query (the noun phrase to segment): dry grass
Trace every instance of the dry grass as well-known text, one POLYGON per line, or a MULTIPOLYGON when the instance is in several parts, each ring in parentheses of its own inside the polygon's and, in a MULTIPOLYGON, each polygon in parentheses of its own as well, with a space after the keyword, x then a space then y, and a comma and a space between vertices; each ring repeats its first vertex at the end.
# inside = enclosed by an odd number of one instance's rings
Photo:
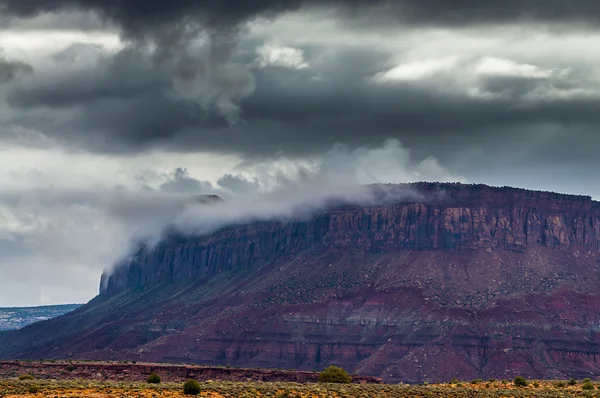
MULTIPOLYGON (((557 381, 538 381, 535 387, 532 382, 526 387, 516 388, 512 383, 492 382, 483 381, 476 384, 465 382, 458 384, 442 384, 423 386, 395 385, 360 385, 277 383, 244 383, 211 381, 200 383, 201 387, 200 397, 219 398, 253 398, 257 397, 274 398, 372 398, 419 397, 428 398, 441 397, 550 397, 600 397, 600 384, 593 382, 595 389, 590 391, 582 390, 582 381, 573 386, 567 385, 563 386, 557 381)), ((14 379, 0 379, 0 397, 91 397, 95 398, 116 397, 134 397, 157 398, 184 397, 182 383, 167 383, 157 384, 139 383, 101 382, 81 380, 62 381, 58 380, 22 380, 14 379), (29 393, 31 385, 39 386, 39 393, 29 393)))

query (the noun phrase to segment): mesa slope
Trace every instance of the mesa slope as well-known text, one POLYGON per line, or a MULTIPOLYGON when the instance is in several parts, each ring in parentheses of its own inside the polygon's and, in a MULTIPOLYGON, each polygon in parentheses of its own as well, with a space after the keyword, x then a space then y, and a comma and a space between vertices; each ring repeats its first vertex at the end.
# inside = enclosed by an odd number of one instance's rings
POLYGON ((0 335, 0 358, 26 358, 135 359, 146 361, 314 370, 336 363, 355 373, 378 376, 387 381, 409 381, 490 378, 512 378, 517 374, 540 379, 584 378, 600 374, 597 356, 600 352, 600 204, 588 197, 475 185, 419 183, 408 186, 414 194, 367 206, 345 206, 317 213, 311 219, 288 222, 264 222, 229 227, 205 237, 173 236, 151 249, 143 249, 102 280, 100 294, 88 304, 64 316, 0 335))

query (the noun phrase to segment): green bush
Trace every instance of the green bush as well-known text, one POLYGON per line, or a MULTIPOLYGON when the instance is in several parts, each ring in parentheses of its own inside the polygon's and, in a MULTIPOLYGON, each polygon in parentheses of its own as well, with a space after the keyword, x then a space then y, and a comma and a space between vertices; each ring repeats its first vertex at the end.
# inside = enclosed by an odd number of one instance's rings
POLYGON ((19 380, 33 380, 36 378, 33 375, 29 374, 22 374, 19 376, 19 380))
POLYGON ((71 364, 67 366, 66 369, 68 372, 72 372, 76 370, 74 369, 76 369, 74 365, 71 364))
POLYGON ((533 382, 532 384, 535 388, 539 388, 540 385, 538 381, 533 382))
POLYGON ((592 381, 588 378, 584 378, 582 382, 585 383, 589 383, 592 381))
POLYGON ((38 393, 40 389, 39 386, 35 385, 30 385, 28 388, 28 392, 32 394, 34 394, 38 393))
POLYGON ((452 378, 449 382, 449 384, 458 384, 459 382, 460 381, 455 378, 452 378))
POLYGON ((590 382, 584 382, 582 386, 582 390, 593 390, 595 389, 594 385, 590 382))
POLYGON ((528 385, 528 383, 525 378, 524 378, 521 376, 517 376, 514 380, 514 385, 520 387, 524 387, 528 385))
POLYGON ((346 371, 340 367, 336 366, 330 366, 320 372, 318 377, 318 381, 322 383, 351 383, 352 379, 350 375, 346 371))
POLYGON ((190 379, 185 382, 183 387, 185 396, 186 395, 198 395, 201 391, 201 387, 199 383, 195 380, 190 379))
POLYGON ((557 388, 563 388, 567 385, 566 384, 564 381, 560 381, 555 384, 556 389, 557 388))
POLYGON ((153 384, 157 384, 161 383, 161 379, 159 375, 154 372, 152 372, 148 377, 147 382, 153 384))
POLYGON ((568 381, 568 385, 573 386, 577 384, 577 381, 574 379, 572 379, 568 381))
POLYGON ((478 384, 484 381, 481 379, 475 379, 471 381, 471 384, 478 384))
POLYGON ((300 398, 302 397, 298 394, 294 394, 287 390, 282 392, 277 395, 277 398, 300 398))

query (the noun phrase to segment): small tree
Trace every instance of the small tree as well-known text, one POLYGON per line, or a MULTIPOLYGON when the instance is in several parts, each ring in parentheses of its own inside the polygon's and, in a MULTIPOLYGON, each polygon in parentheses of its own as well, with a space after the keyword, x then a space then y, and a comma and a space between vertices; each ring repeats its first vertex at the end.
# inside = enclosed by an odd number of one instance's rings
POLYGON ((201 391, 201 387, 199 383, 195 380, 190 379, 185 382, 183 387, 185 396, 186 395, 198 395, 201 391))
POLYGON ((147 382, 153 384, 157 384, 161 383, 161 379, 159 375, 157 373, 153 372, 148 376, 147 382))
POLYGON ((584 382, 582 386, 582 390, 593 390, 595 389, 594 385, 590 382, 584 382))
POLYGON ((40 389, 39 386, 35 385, 30 385, 28 388, 28 392, 32 394, 36 394, 38 393, 40 389))
POLYGON ((528 385, 526 379, 521 376, 517 376, 514 380, 514 382, 515 386, 520 387, 524 387, 528 385))
POLYGON ((336 366, 330 366, 320 372, 318 377, 318 381, 322 383, 351 383, 352 378, 345 370, 340 367, 336 366))

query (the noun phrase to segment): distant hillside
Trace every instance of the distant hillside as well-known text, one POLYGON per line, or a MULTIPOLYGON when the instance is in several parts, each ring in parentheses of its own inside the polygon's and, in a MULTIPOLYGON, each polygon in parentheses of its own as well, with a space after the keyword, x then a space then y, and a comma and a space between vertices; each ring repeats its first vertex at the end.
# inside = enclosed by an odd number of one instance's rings
POLYGON ((19 329, 32 323, 57 317, 74 310, 81 306, 80 304, 68 304, 66 305, 57 305, 33 307, 0 308, 0 331, 19 329))

